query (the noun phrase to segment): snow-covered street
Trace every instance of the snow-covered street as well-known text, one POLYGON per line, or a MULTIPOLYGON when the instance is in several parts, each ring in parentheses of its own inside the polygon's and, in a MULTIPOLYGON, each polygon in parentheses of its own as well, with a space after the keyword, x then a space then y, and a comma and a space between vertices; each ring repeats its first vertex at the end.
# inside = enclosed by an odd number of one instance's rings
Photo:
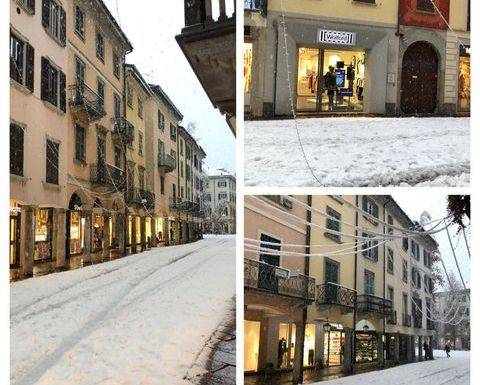
POLYGON ((398 366, 393 368, 346 377, 340 379, 315 383, 315 385, 383 385, 387 384, 406 385, 470 385, 470 352, 460 351, 455 351, 451 352, 451 358, 446 358, 444 352, 435 351, 435 360, 398 366))
POLYGON ((11 284, 11 385, 43 385, 158 385, 162 384, 177 385, 191 384, 183 378, 193 365, 198 365, 198 355, 212 334, 228 315, 235 292, 235 238, 231 236, 219 236, 204 239, 195 243, 156 249, 109 262, 71 271, 26 280, 11 284))
MULTIPOLYGON (((387 186, 392 185, 409 186, 413 185, 430 186, 468 186, 470 182, 470 118, 309 118, 298 120, 300 135, 307 158, 315 174, 324 186, 387 186)), ((271 121, 245 121, 245 184, 251 186, 319 186, 307 168, 298 142, 294 119, 271 121)))

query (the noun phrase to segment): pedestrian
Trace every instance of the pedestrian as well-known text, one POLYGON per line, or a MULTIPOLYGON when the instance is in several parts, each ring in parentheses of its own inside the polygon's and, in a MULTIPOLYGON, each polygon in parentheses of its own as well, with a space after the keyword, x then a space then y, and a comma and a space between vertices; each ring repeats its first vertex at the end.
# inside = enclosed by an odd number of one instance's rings
POLYGON ((329 71, 324 75, 324 79, 325 87, 327 91, 329 108, 329 111, 333 111, 334 99, 335 92, 336 88, 336 76, 334 72, 334 68, 333 66, 329 66, 329 71))
POLYGON ((448 358, 450 358, 450 350, 451 352, 450 342, 448 342, 445 344, 445 348, 444 349, 448 358))
POLYGON ((428 360, 429 358, 429 346, 427 342, 425 341, 423 344, 424 354, 425 360, 428 360))

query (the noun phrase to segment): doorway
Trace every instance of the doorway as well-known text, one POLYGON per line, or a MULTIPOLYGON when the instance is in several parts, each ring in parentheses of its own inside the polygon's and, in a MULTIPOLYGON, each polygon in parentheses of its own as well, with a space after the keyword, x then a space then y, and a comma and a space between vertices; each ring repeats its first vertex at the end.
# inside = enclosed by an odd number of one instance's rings
POLYGON ((438 56, 434 48, 428 42, 416 42, 409 46, 404 55, 402 65, 401 107, 402 111, 406 114, 419 114, 434 113, 437 105, 438 56))
POLYGON ((345 336, 343 331, 332 326, 330 330, 324 330, 324 362, 326 366, 338 366, 343 363, 344 345, 345 336))
POLYGON ((261 323, 258 321, 253 321, 245 320, 244 323, 244 372, 257 372, 258 370, 259 347, 260 339, 260 327, 261 323))
POLYGON ((297 69, 297 88, 296 107, 298 112, 361 112, 364 108, 363 104, 365 81, 365 51, 329 50, 314 48, 300 47, 297 51, 298 60, 297 69))
POLYGON ((10 215, 10 247, 9 252, 10 266, 11 268, 20 266, 20 213, 15 215, 10 215))
POLYGON ((280 240, 274 238, 264 234, 261 234, 260 240, 267 243, 260 243, 260 247, 267 249, 272 249, 272 253, 261 253, 259 258, 261 262, 259 266, 259 276, 258 281, 259 288, 270 291, 274 292, 278 292, 278 279, 276 275, 276 267, 280 266, 280 256, 274 253, 275 250, 279 251, 281 249, 281 245, 280 240))

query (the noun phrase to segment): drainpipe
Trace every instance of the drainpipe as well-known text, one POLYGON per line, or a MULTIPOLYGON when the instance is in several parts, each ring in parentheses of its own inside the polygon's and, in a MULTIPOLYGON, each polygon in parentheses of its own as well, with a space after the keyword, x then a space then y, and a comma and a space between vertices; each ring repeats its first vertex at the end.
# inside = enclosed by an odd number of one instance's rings
POLYGON ((274 69, 273 74, 274 72, 274 80, 273 101, 273 109, 272 113, 273 113, 272 117, 276 116, 276 104, 277 86, 278 66, 278 44, 279 38, 278 23, 274 23, 275 28, 276 32, 275 53, 274 69))
POLYGON ((395 35, 399 37, 399 38, 403 37, 404 34, 400 32, 400 21, 401 5, 401 1, 404 1, 402 0, 396 0, 398 1, 397 18, 397 27, 395 35))
MULTIPOLYGON (((124 164, 125 174, 124 200, 125 207, 124 208, 124 218, 123 223, 124 227, 123 230, 124 234, 123 245, 123 252, 124 256, 126 255, 127 245, 126 247, 127 239, 127 234, 128 228, 127 224, 128 218, 127 195, 127 191, 128 183, 127 179, 128 175, 127 168, 127 158, 126 154, 127 150, 127 147, 124 141, 122 141, 123 145, 124 164)), ((123 59, 123 93, 122 97, 123 101, 123 113, 126 119, 127 104, 126 95, 126 56, 134 50, 130 49, 125 52, 123 59)))
MULTIPOLYGON (((383 296, 385 302, 386 294, 386 245, 384 242, 383 247, 383 296)), ((388 197, 386 202, 383 205, 383 220, 385 223, 386 219, 386 203, 388 203, 388 197)), ((386 328, 386 320, 384 316, 383 321, 383 334, 382 338, 385 338, 386 328)), ((384 366, 385 365, 384 360, 384 355, 383 357, 385 347, 383 345, 382 354, 382 366, 384 366)), ((387 226, 383 225, 383 231, 385 235, 386 233, 386 227, 387 226)), ((392 312, 394 306, 392 302, 392 312)))
MULTIPOLYGON (((357 320, 357 289, 358 257, 358 240, 356 237, 355 243, 355 247, 354 251, 355 253, 354 264, 355 262, 354 271, 354 287, 356 295, 355 296, 354 308, 353 321, 353 327, 352 338, 351 347, 352 345, 351 354, 350 367, 350 371, 352 374, 354 370, 355 358, 355 328, 357 320)), ((358 237, 358 230, 359 220, 358 211, 355 211, 355 236, 358 237)), ((356 207, 358 207, 359 201, 359 197, 357 194, 355 198, 356 200, 356 207)))

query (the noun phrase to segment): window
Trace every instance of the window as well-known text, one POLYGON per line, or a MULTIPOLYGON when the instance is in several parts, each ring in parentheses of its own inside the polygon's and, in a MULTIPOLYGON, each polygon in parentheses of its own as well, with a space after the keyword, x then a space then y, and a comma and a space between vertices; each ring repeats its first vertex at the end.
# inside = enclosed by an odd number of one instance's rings
POLYGON ((408 238, 403 238, 402 241, 402 246, 404 250, 404 251, 408 251, 408 249, 409 243, 408 238))
POLYGON ((432 262, 431 255, 427 250, 423 250, 424 264, 426 267, 431 268, 432 262))
POLYGON ((171 150, 170 152, 170 156, 171 155, 174 160, 175 158, 175 167, 176 169, 177 161, 177 157, 176 152, 175 150, 171 150))
POLYGON ((127 85, 126 95, 127 97, 127 105, 131 108, 133 108, 133 93, 132 89, 130 85, 127 85))
POLYGON ((369 198, 367 196, 363 196, 362 201, 362 207, 363 211, 367 212, 367 213, 376 218, 378 218, 378 205, 369 198))
POLYGON ((104 38, 98 31, 96 34, 96 54, 97 58, 104 62, 104 38))
POLYGON ((83 12, 77 4, 75 7, 75 33, 81 37, 83 40, 84 38, 85 31, 84 18, 84 14, 83 12))
POLYGON ((52 209, 47 208, 35 209, 35 230, 34 253, 34 261, 46 260, 51 259, 52 255, 52 236, 53 222, 52 209))
POLYGON ((65 45, 66 41, 66 13, 64 9, 54 0, 42 0, 42 24, 49 34, 63 45, 65 45))
POLYGON ((194 156, 194 165, 195 169, 198 169, 198 159, 196 153, 194 156))
POLYGON ((417 268, 412 267, 411 272, 411 277, 412 283, 416 288, 421 289, 422 285, 422 281, 420 272, 416 269, 417 268))
POLYGON ((376 2, 376 0, 354 0, 354 1, 362 3, 375 4, 376 2))
POLYGON ((172 124, 170 124, 170 136, 171 140, 175 142, 176 140, 177 135, 176 130, 176 126, 175 126, 172 124))
POLYGON ((158 124, 158 128, 162 131, 164 131, 164 123, 165 125, 164 119, 164 115, 160 112, 162 111, 158 110, 158 118, 157 116, 158 124))
POLYGON ((11 34, 10 37, 10 78, 23 85, 33 92, 34 88, 34 48, 29 44, 16 37, 15 35, 11 34))
POLYGON ((75 61, 75 74, 76 84, 79 85, 83 85, 85 82, 85 64, 78 58, 76 58, 75 61))
POLYGON ((58 185, 59 181, 58 177, 59 155, 59 144, 51 140, 47 139, 46 144, 46 182, 52 184, 58 185))
MULTIPOLYGON (((387 218, 387 222, 389 225, 393 225, 393 217, 390 215, 389 214, 387 218)), ((389 227, 387 231, 388 231, 388 234, 393 234, 393 228, 389 227)))
POLYGON ((420 248, 419 244, 412 239, 411 242, 410 249, 411 247, 411 254, 418 262, 420 259, 420 248))
POLYGON ((114 94, 114 115, 116 118, 120 118, 121 114, 121 101, 120 97, 116 94, 114 94))
POLYGON ((164 180, 164 176, 160 176, 160 191, 161 195, 164 195, 164 189, 165 185, 164 180))
POLYGON ((387 271, 388 273, 393 275, 394 273, 394 253, 392 249, 388 248, 387 249, 387 271))
POLYGON ((81 126, 77 125, 75 127, 75 159, 80 162, 84 163, 85 161, 85 128, 81 126))
MULTIPOLYGON (((341 220, 341 214, 331 208, 327 206, 326 210, 326 214, 331 217, 336 218, 334 219, 326 217, 326 227, 328 230, 332 230, 336 232, 340 232, 341 230, 341 225, 339 221, 341 220)), ((332 238, 336 241, 340 241, 341 238, 340 235, 341 234, 331 233, 327 231, 325 234, 328 238, 332 238)))
POLYGON ((11 122, 10 127, 10 173, 16 175, 20 176, 24 176, 24 129, 20 126, 11 122))
POLYGON ((115 77, 120 78, 120 60, 118 54, 115 52, 114 51, 112 56, 113 66, 113 72, 115 76, 115 77))
POLYGON ((364 275, 364 290, 366 295, 374 295, 375 293, 375 274, 369 270, 365 270, 364 275))
POLYGON ((408 283, 408 262, 405 260, 403 260, 402 263, 402 278, 405 283, 408 283))
POLYGON ((192 155, 191 146, 190 148, 187 144, 185 147, 186 156, 187 160, 191 160, 191 153, 192 155))
POLYGON ((116 146, 115 145, 114 152, 114 165, 119 169, 121 169, 122 163, 122 153, 120 148, 116 146))
POLYGON ((41 57, 41 99, 48 102, 54 106, 60 108, 64 112, 66 112, 66 75, 55 67, 45 57, 41 57))
POLYGON ((186 165, 185 169, 186 167, 186 178, 188 181, 191 180, 191 170, 190 165, 186 164, 185 167, 186 165))
POLYGON ((180 156, 183 156, 184 154, 184 144, 183 140, 180 140, 180 144, 179 142, 180 146, 179 145, 180 152, 180 156))
POLYGON ((211 202, 211 195, 210 194, 206 194, 205 197, 205 201, 210 202, 211 202))
POLYGON ((138 151, 139 155, 143 156, 143 135, 140 131, 138 134, 138 147, 139 145, 138 151))
POLYGON ((137 114, 142 120, 143 118, 143 103, 141 99, 139 98, 137 98, 137 114))
POLYGON ((17 4, 18 3, 24 7, 28 13, 33 14, 31 15, 35 14, 35 0, 17 0, 17 4))
POLYGON ((227 187, 227 182, 223 180, 220 181, 219 180, 217 185, 219 188, 226 187, 227 187))
POLYGON ((184 198, 184 188, 185 187, 181 186, 181 197, 184 198))
POLYGON ((145 169, 143 167, 139 166, 138 172, 139 178, 139 185, 140 189, 144 189, 145 187, 145 169))
POLYGON ((104 107, 105 93, 105 87, 104 83, 100 80, 97 80, 97 91, 99 98, 99 104, 103 110, 104 107))
POLYGON ((219 193, 218 195, 218 199, 219 201, 222 200, 226 200, 228 197, 227 193, 219 193))
MULTIPOLYGON (((376 240, 364 240, 362 244, 362 255, 370 259, 375 262, 379 261, 378 260, 378 241, 376 240)), ((372 238, 372 236, 371 236, 366 233, 362 233, 362 237, 367 238, 372 238)))
POLYGON ((417 11, 427 12, 432 13, 434 13, 435 9, 434 5, 431 0, 417 0, 417 11))

